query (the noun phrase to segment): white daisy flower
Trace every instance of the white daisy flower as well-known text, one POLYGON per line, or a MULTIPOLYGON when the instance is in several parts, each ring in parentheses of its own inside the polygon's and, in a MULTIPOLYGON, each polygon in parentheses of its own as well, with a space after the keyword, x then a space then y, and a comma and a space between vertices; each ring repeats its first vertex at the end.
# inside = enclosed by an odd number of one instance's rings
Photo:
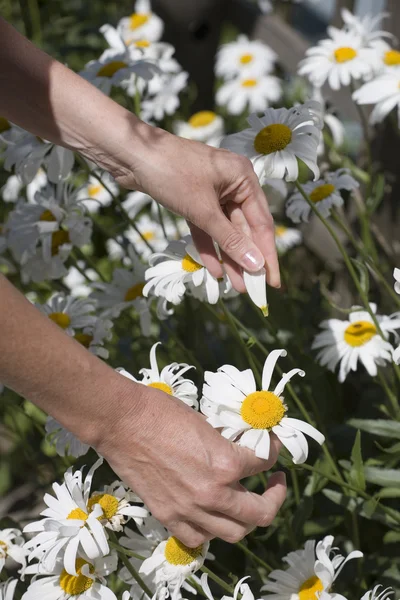
POLYGON ((366 46, 373 42, 377 41, 384 37, 388 37, 390 38, 394 37, 391 33, 377 29, 385 18, 389 16, 388 13, 379 13, 375 14, 371 13, 367 13, 361 17, 352 13, 347 8, 342 8, 341 15, 344 22, 344 29, 351 34, 353 34, 362 39, 364 45, 366 46))
MULTIPOLYGON (((341 207, 344 202, 341 194, 341 190, 346 190, 351 191, 359 187, 359 183, 351 176, 349 170, 345 169, 340 169, 334 172, 329 172, 324 174, 324 178, 317 181, 304 184, 303 188, 322 216, 327 219, 330 216, 332 207, 341 207)), ((295 223, 308 222, 312 212, 311 208, 298 190, 288 200, 286 206, 286 215, 295 223)))
POLYGON ((77 556, 74 566, 75 573, 69 573, 64 567, 61 561, 57 561, 52 570, 46 570, 38 564, 28 568, 26 572, 35 576, 22 598, 24 600, 35 600, 39 598, 43 600, 70 600, 72 597, 77 600, 117 600, 116 596, 107 585, 106 577, 117 569, 118 557, 116 553, 112 553, 108 556, 93 560, 77 556))
POLYGON ((41 514, 45 518, 27 525, 24 529, 24 533, 36 533, 34 537, 24 545, 29 552, 29 562, 37 557, 44 569, 51 572, 55 569, 58 556, 63 555, 63 566, 68 574, 78 576, 74 566, 80 549, 91 560, 109 555, 109 547, 105 530, 99 519, 103 514, 102 507, 98 503, 91 510, 88 504, 93 476, 95 471, 104 462, 101 457, 90 469, 85 479, 82 481, 82 471, 78 470, 73 473, 72 468, 64 474, 64 483, 60 485, 54 482, 53 487, 56 497, 45 494, 44 501, 47 507, 41 514))
POLYGON ((179 93, 186 88, 188 79, 188 73, 183 71, 176 74, 165 74, 154 77, 154 84, 157 85, 158 92, 142 102, 142 114, 143 120, 148 121, 154 120, 161 121, 167 115, 173 115, 180 105, 179 93))
POLYGON ((48 440, 55 448, 58 455, 63 457, 66 456, 70 456, 76 458, 83 456, 88 452, 90 446, 82 442, 73 434, 66 429, 55 419, 49 416, 48 416, 46 421, 45 428, 48 440))
POLYGON ((394 288, 397 294, 400 294, 400 269, 395 267, 393 275, 395 280, 394 288))
POLYGON ((301 244, 302 240, 302 233, 297 229, 291 228, 281 225, 275 225, 275 241, 277 249, 280 254, 283 254, 293 247, 301 244))
POLYGON ((112 194, 118 195, 119 189, 114 179, 107 173, 105 172, 101 174, 102 183, 92 175, 89 176, 88 183, 78 191, 77 197, 90 213, 97 213, 101 207, 109 206, 112 202, 113 198, 112 194), (106 184, 107 188, 104 186, 102 182, 106 184))
POLYGON ((179 136, 184 138, 207 143, 223 136, 224 132, 224 122, 222 118, 213 111, 201 111, 192 115, 187 122, 185 121, 177 121, 174 125, 174 133, 179 136))
POLYGON ((226 82, 216 91, 216 105, 225 107, 229 114, 235 115, 239 115, 246 110, 253 112, 260 112, 266 110, 271 103, 275 103, 282 97, 282 88, 280 78, 270 75, 242 75, 226 82))
POLYGON ((139 380, 122 368, 116 369, 120 374, 138 383, 140 383, 149 387, 158 389, 179 399, 187 405, 198 409, 197 393, 197 389, 192 380, 183 377, 186 372, 194 367, 184 363, 179 364, 175 362, 166 366, 160 371, 157 361, 156 354, 157 346, 162 342, 157 342, 152 347, 150 351, 150 369, 143 368, 139 371, 143 378, 139 380))
POLYGON ((380 585, 376 585, 373 589, 366 592, 361 598, 361 600, 386 600, 391 597, 390 596, 394 594, 394 590, 393 589, 389 587, 380 591, 379 591, 382 586, 380 585))
POLYGON ((217 76, 226 79, 250 74, 257 77, 269 73, 273 70, 277 57, 276 53, 267 45, 258 40, 249 40, 246 35, 239 35, 235 41, 220 46, 216 57, 215 72, 217 76))
POLYGON ((127 17, 122 18, 118 24, 118 31, 124 41, 128 46, 131 42, 144 41, 155 42, 159 41, 162 35, 164 26, 162 20, 155 14, 151 10, 151 5, 150 0, 137 0, 135 4, 134 13, 127 17))
POLYGON ((306 76, 313 85, 321 88, 327 81, 332 90, 338 90, 342 86, 348 86, 354 80, 365 79, 373 75, 374 50, 365 47, 362 37, 350 32, 329 27, 328 32, 331 38, 320 41, 317 46, 309 48, 306 52, 306 58, 301 61, 298 70, 299 75, 306 76))
POLYGON ((280 356, 286 356, 286 350, 275 350, 270 353, 265 362, 262 377, 262 391, 257 391, 254 376, 251 370, 240 371, 233 366, 225 365, 219 369, 217 373, 206 372, 201 403, 201 411, 208 417, 207 421, 215 428, 222 428, 221 434, 230 441, 236 441, 242 446, 250 448, 260 458, 268 459, 270 452, 270 435, 272 431, 292 455, 294 464, 302 464, 308 457, 308 445, 304 433, 316 440, 321 445, 324 441, 324 436, 311 425, 300 420, 285 416, 288 409, 282 395, 286 385, 294 375, 298 374, 303 377, 305 373, 299 369, 294 369, 284 375, 272 393, 269 389, 275 365, 280 356))
POLYGON ((69 175, 75 162, 74 153, 70 150, 53 144, 21 129, 18 127, 18 134, 13 141, 8 144, 4 153, 4 167, 7 171, 11 171, 14 167, 15 174, 20 176, 24 184, 29 184, 37 174, 41 167, 45 169, 49 182, 56 183, 66 179, 69 175))
POLYGON ((370 43, 370 47, 374 50, 374 69, 376 76, 400 67, 400 51, 395 48, 383 39, 379 39, 370 43))
POLYGON ((393 109, 397 108, 398 122, 400 128, 400 67, 394 67, 365 84, 353 93, 353 100, 361 105, 375 104, 374 108, 370 116, 370 120, 371 124, 375 124, 381 122, 390 114, 393 109))
POLYGON ((290 567, 285 570, 276 570, 271 572, 268 577, 270 581, 260 589, 264 592, 268 592, 262 596, 271 600, 316 600, 324 592, 329 593, 329 598, 333 600, 339 600, 336 594, 330 592, 335 581, 346 563, 354 558, 360 558, 364 555, 359 551, 353 551, 346 557, 339 554, 331 555, 333 551, 332 545, 334 540, 333 536, 327 536, 316 544, 313 539, 306 542, 304 548, 290 553, 283 559, 290 567))
POLYGON ((171 536, 166 541, 162 541, 156 548, 151 556, 142 562, 139 572, 145 575, 154 574, 154 581, 156 588, 155 598, 164 598, 168 592, 172 600, 176 600, 179 596, 180 590, 186 579, 194 574, 204 563, 208 551, 209 545, 208 541, 195 548, 190 548, 186 546, 175 537, 171 536))
POLYGON ((99 520, 103 525, 111 530, 119 532, 123 530, 123 525, 131 518, 138 526, 143 524, 143 520, 148 517, 149 513, 138 496, 120 481, 116 481, 112 484, 107 486, 100 492, 93 492, 88 501, 88 508, 92 512, 97 504, 102 508, 103 513, 99 520))
POLYGON ((18 583, 17 579, 11 580, 13 579, 9 579, 8 581, 1 583, 0 584, 0 600, 13 600, 16 587, 18 583))
POLYGON ((101 316, 96 318, 94 323, 83 327, 82 331, 76 332, 73 338, 86 348, 94 355, 106 360, 109 355, 109 351, 104 348, 104 342, 112 340, 112 334, 111 330, 113 326, 113 322, 112 321, 101 316))
POLYGON ((146 213, 135 220, 135 224, 138 231, 130 227, 121 235, 115 239, 108 239, 106 245, 110 256, 114 259, 120 259, 124 257, 125 253, 123 246, 128 242, 134 247, 136 251, 144 260, 149 258, 153 252, 158 252, 164 250, 168 244, 168 240, 177 238, 178 234, 177 230, 171 219, 167 217, 163 219, 163 223, 167 238, 165 237, 163 228, 159 222, 149 217, 146 213), (151 248, 146 243, 147 241, 151 248))
POLYGON ((22 569, 24 569, 26 564, 26 552, 24 548, 25 541, 20 530, 13 528, 9 528, 7 529, 0 530, 0 573, 1 573, 7 561, 10 559, 22 565, 22 569))
POLYGON ((178 241, 172 241, 167 247, 165 251, 153 254, 149 260, 150 267, 145 271, 145 278, 147 282, 143 290, 143 295, 147 297, 151 293, 158 297, 162 297, 175 305, 180 304, 190 282, 196 287, 203 286, 208 303, 214 304, 218 301, 220 292, 218 280, 212 276, 204 266, 199 254, 193 244, 190 236, 186 236, 178 241))
POLYGON ((81 329, 90 325, 94 325, 97 317, 93 315, 97 304, 92 300, 75 298, 71 296, 65 296, 64 292, 55 293, 45 304, 36 304, 36 307, 51 320, 65 331, 69 335, 73 336, 76 329, 81 329))
MULTIPOLYGON (((380 336, 374 323, 369 313, 354 306, 354 312, 350 313, 348 320, 329 319, 319 324, 323 331, 314 338, 312 348, 318 350, 317 361, 333 373, 340 362, 339 381, 343 382, 351 371, 356 371, 360 360, 371 377, 377 376, 378 366, 385 366, 387 361, 391 362, 393 349, 391 344, 380 336)), ((393 318, 376 314, 377 305, 370 303, 371 308, 386 338, 400 328, 400 318, 394 314, 393 318)))
POLYGON ((120 268, 114 269, 111 283, 95 282, 92 285, 95 291, 91 295, 97 302, 98 309, 102 309, 102 315, 106 317, 116 318, 127 308, 134 307, 139 316, 142 334, 146 336, 150 335, 151 316, 150 311, 150 301, 144 297, 143 293, 145 285, 145 268, 131 253, 132 268, 120 268))
MULTIPOLYGON (((233 596, 223 596, 223 600, 238 600, 239 594, 243 600, 254 600, 254 595, 251 590, 248 584, 243 582, 247 579, 249 579, 249 575, 239 580, 235 586, 233 596)), ((200 580, 203 591, 208 600, 215 600, 208 583, 208 577, 206 573, 203 573, 200 580)))
POLYGON ((320 104, 313 102, 309 102, 288 110, 284 108, 278 109, 267 109, 261 118, 254 114, 250 115, 247 119, 251 127, 239 133, 228 136, 221 142, 221 147, 246 156, 252 161, 254 169, 263 185, 267 179, 285 179, 289 181, 295 181, 299 175, 297 158, 301 159, 312 171, 316 180, 319 176, 319 170, 317 164, 317 150, 321 135, 320 129, 322 125, 319 121, 315 124, 315 110, 321 110, 320 104))
POLYGON ((255 273, 250 273, 246 271, 243 271, 243 278, 247 293, 252 301, 262 312, 265 317, 267 317, 269 313, 267 298, 266 283, 266 270, 263 268, 255 273))
MULTIPOLYGON (((145 59, 145 60, 154 61, 161 73, 169 74, 181 72, 182 68, 178 61, 174 57, 175 49, 171 44, 164 42, 151 42, 148 40, 139 40, 132 42, 129 46, 130 54, 134 60, 145 59)), ((154 84, 154 83, 153 79, 149 84, 151 90, 154 84)))
POLYGON ((78 265, 86 275, 83 275, 75 266, 71 266, 67 274, 63 279, 63 283, 69 288, 71 296, 78 297, 87 297, 93 291, 89 283, 97 280, 98 276, 96 272, 92 269, 87 269, 85 263, 82 261, 78 261, 78 265))
POLYGON ((393 353, 393 360, 398 366, 400 363, 400 345, 393 353))

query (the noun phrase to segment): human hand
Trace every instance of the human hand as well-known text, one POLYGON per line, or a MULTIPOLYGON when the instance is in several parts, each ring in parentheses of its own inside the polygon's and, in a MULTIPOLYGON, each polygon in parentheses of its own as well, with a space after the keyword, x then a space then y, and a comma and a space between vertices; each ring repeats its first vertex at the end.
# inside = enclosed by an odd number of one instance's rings
POLYGON ((280 287, 279 265, 275 245, 274 225, 265 196, 260 186, 250 161, 246 158, 230 152, 174 136, 160 129, 143 124, 136 131, 134 157, 131 169, 116 177, 119 183, 125 187, 144 191, 170 210, 188 219, 194 242, 206 267, 216 277, 221 277, 223 272, 212 241, 216 241, 222 252, 223 262, 235 288, 239 291, 245 291, 242 276, 242 268, 250 272, 255 272, 265 266, 269 285, 280 287))
POLYGON ((107 419, 95 445, 98 453, 104 456, 114 470, 144 501, 154 516, 166 526, 169 531, 189 547, 195 547, 216 536, 232 544, 240 540, 257 526, 266 527, 273 521, 286 496, 285 474, 276 473, 270 477, 267 489, 262 496, 251 492, 238 483, 243 478, 270 469, 277 460, 280 444, 276 437, 271 439, 271 455, 268 461, 257 458, 253 452, 228 441, 209 425, 201 415, 178 400, 156 389, 134 383, 120 376, 121 380, 109 419, 107 419))

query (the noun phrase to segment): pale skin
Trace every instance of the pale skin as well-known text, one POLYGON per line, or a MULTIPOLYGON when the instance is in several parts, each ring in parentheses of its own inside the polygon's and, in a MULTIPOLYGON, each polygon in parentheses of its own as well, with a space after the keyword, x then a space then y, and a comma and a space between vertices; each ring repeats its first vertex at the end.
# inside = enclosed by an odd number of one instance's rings
MULTIPOLYGON (((80 439, 94 447, 110 464, 118 475, 137 492, 156 517, 186 545, 194 547, 213 537, 219 537, 229 542, 239 541, 256 526, 269 526, 286 497, 285 474, 276 473, 270 477, 266 491, 259 495, 248 491, 239 483, 244 477, 270 469, 275 464, 280 448, 277 438, 272 441, 269 461, 256 458, 253 452, 227 441, 197 413, 174 398, 156 389, 137 384, 120 375, 68 336, 27 301, 5 278, 0 276, 0 381, 49 413, 80 439)), ((280 282, 272 219, 263 193, 249 161, 231 153, 179 138, 142 122, 71 71, 36 48, 0 18, 0 115, 41 137, 72 149, 108 171, 126 188, 145 191, 167 208, 188 219, 196 245, 206 265, 215 276, 223 274, 210 240, 215 239, 223 251, 225 266, 237 289, 243 292, 242 267, 253 272, 265 265, 270 285, 279 287, 280 282)))

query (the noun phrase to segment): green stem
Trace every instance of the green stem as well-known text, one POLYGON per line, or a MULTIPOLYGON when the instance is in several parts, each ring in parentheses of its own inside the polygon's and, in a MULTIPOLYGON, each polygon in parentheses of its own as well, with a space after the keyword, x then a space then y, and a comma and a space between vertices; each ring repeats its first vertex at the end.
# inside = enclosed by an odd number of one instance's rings
POLYGON ((78 259, 80 259, 86 262, 89 267, 94 270, 102 282, 103 281, 107 281, 103 274, 101 273, 92 258, 83 253, 81 249, 76 247, 72 253, 72 256, 75 261, 75 267, 76 265, 79 271, 79 267, 77 265, 78 259))
POLYGON ((385 392, 392 407, 394 411, 393 419, 398 420, 399 416, 399 406, 398 401, 396 396, 390 388, 385 378, 378 368, 378 378, 381 386, 385 392))
POLYGON ((146 584, 141 577, 136 569, 132 564, 128 557, 125 553, 125 549, 121 547, 118 543, 118 539, 113 531, 109 531, 109 535, 114 547, 117 551, 120 558, 124 565, 145 593, 149 598, 153 598, 153 593, 146 584))
POLYGON ((141 560, 145 560, 145 557, 125 548, 116 543, 109 541, 109 545, 120 553, 124 554, 128 557, 132 557, 141 560))
POLYGON ((269 574, 274 569, 269 564, 262 559, 256 554, 252 551, 242 542, 237 542, 236 545, 238 547, 256 563, 266 569, 269 574))
POLYGON ((234 588, 218 576, 212 571, 207 567, 203 566, 201 567, 201 571, 207 574, 210 579, 211 579, 232 596, 234 592, 234 588))

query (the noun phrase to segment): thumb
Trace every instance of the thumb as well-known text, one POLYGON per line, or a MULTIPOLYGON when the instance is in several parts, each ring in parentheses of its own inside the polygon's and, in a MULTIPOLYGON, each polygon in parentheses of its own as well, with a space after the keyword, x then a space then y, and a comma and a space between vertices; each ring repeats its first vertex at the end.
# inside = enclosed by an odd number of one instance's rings
POLYGON ((243 269, 250 272, 256 272, 264 267, 265 261, 263 255, 251 238, 243 231, 232 223, 220 209, 207 224, 205 230, 219 246, 221 250, 243 269))

